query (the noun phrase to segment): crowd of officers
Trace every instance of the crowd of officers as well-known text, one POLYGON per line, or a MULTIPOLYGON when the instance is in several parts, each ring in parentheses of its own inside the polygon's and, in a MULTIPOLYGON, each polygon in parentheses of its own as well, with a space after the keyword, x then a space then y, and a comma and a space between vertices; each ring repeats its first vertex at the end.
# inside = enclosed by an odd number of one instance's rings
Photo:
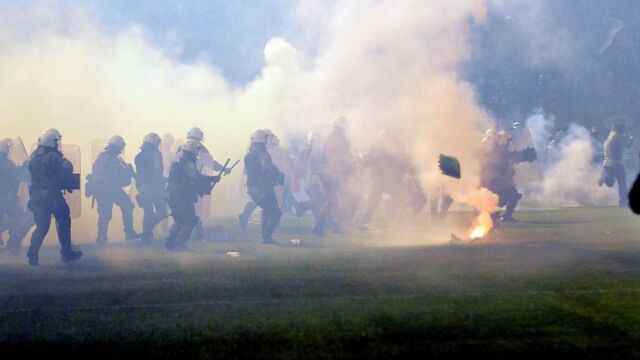
MULTIPOLYGON (((271 130, 261 129, 252 132, 249 148, 244 159, 245 190, 248 200, 239 218, 240 228, 246 229, 252 214, 257 208, 261 209, 261 239, 264 244, 274 244, 273 235, 284 211, 292 211, 299 217, 310 211, 315 219, 312 232, 321 238, 328 229, 336 234, 344 234, 349 224, 355 223, 362 230, 370 230, 370 222, 384 198, 388 218, 404 220, 417 216, 430 200, 433 222, 442 221, 453 201, 444 188, 422 189, 419 172, 399 140, 383 129, 374 145, 364 156, 358 156, 348 136, 346 120, 339 117, 326 139, 317 133, 310 133, 303 149, 297 151, 281 148, 279 139, 271 130)), ((113 136, 93 163, 91 174, 86 176, 85 193, 97 205, 98 219, 96 243, 108 244, 108 229, 114 205, 121 209, 125 239, 153 240, 155 227, 170 216, 173 221, 164 245, 168 251, 188 251, 187 243, 194 233, 202 230, 198 204, 233 167, 217 162, 203 143, 204 133, 197 127, 187 133, 187 139, 175 149, 169 137, 165 140, 155 133, 146 135, 133 164, 129 164, 120 157, 127 145, 121 136, 113 136), (134 230, 132 196, 124 190, 133 183, 137 192, 135 200, 144 213, 141 235, 134 230)), ((63 193, 80 189, 79 174, 75 173, 71 162, 64 157, 60 149, 61 133, 54 129, 47 129, 40 135, 36 149, 25 164, 15 164, 9 157, 13 140, 0 138, 0 235, 8 230, 7 250, 19 254, 22 240, 35 224, 27 254, 30 265, 37 265, 39 250, 54 217, 61 248, 61 258, 64 263, 79 259, 83 253, 72 248, 70 210, 63 193), (20 183, 29 183, 28 212, 20 206, 18 195, 20 183)), ((489 129, 482 140, 481 185, 499 196, 499 208, 505 208, 504 214, 498 210, 493 214, 496 220, 510 222, 521 195, 516 188, 514 167, 519 163, 536 161, 536 151, 531 147, 513 151, 511 132, 489 129)), ((604 172, 599 183, 611 186, 617 181, 621 188, 626 187, 618 137, 624 128, 616 124, 604 145, 604 172)))

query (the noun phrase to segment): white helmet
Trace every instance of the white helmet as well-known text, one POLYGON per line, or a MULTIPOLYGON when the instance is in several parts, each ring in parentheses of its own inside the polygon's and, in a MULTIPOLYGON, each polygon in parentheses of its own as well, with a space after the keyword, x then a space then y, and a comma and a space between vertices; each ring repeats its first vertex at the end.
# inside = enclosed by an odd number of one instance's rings
POLYGON ((187 136, 188 139, 193 139, 197 140, 201 142, 204 140, 204 135, 203 131, 199 128, 198 127, 194 127, 188 131, 187 136))
POLYGON ((185 152, 189 152, 197 155, 199 153, 200 147, 200 142, 194 139, 186 139, 180 149, 185 152))
POLYGON ((346 130, 347 124, 347 120, 344 116, 340 116, 335 120, 333 126, 335 127, 333 128, 338 128, 344 130, 346 130))
POLYGON ((257 129, 252 133, 251 138, 251 143, 260 144, 267 144, 269 139, 269 132, 266 130, 261 129, 257 129))
POLYGON ((3 138, 1 139, 0 140, 0 153, 9 154, 11 149, 12 143, 13 143, 12 139, 8 138, 3 138))
POLYGON ((143 142, 143 143, 147 143, 157 147, 161 144, 162 140, 158 134, 153 132, 151 132, 144 137, 143 142))
POLYGON ((43 131, 40 135, 38 139, 38 146, 50 147, 58 150, 62 136, 58 130, 52 128, 48 128, 43 131))
POLYGON ((111 146, 110 145, 120 150, 121 151, 125 148, 126 144, 124 140, 121 136, 117 135, 115 135, 108 140, 107 146, 111 146))
POLYGON ((321 140, 321 136, 319 133, 312 131, 308 133, 307 138, 307 144, 309 145, 313 145, 313 144, 318 142, 321 140))
POLYGON ((496 139, 497 134, 497 130, 494 128, 490 128, 485 131, 484 137, 481 142, 484 143, 493 143, 496 139))

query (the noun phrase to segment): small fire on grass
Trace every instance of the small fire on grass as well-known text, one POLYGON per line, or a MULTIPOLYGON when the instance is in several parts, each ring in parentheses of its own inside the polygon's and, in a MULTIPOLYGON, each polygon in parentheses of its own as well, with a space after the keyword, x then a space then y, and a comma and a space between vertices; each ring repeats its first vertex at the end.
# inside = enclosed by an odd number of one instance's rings
POLYGON ((489 213, 483 212, 475 219, 471 228, 469 232, 469 238, 472 240, 477 240, 482 238, 486 236, 486 234, 490 231, 493 226, 493 221, 489 213))

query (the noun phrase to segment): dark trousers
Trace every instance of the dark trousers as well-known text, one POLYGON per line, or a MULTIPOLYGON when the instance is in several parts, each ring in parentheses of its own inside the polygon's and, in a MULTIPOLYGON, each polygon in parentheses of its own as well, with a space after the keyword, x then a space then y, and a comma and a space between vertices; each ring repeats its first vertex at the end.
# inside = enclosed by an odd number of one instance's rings
POLYGON ((38 253, 43 241, 49 230, 51 222, 51 218, 54 217, 56 221, 56 226, 62 254, 67 253, 71 250, 71 225, 70 210, 68 205, 61 192, 50 192, 46 190, 37 190, 29 192, 31 197, 28 206, 33 214, 36 228, 31 237, 31 245, 28 251, 28 258, 38 260, 38 253))
POLYGON ((273 188, 269 189, 249 189, 249 194, 250 196, 257 206, 261 208, 261 236, 263 241, 272 241, 272 236, 280 221, 282 214, 273 188))
POLYGON ((167 238, 167 245, 174 248, 185 247, 196 224, 198 223, 199 219, 196 214, 195 204, 190 197, 179 197, 177 196, 169 200, 168 203, 174 223, 167 238))
POLYGON ((141 192, 139 198, 139 204, 142 208, 144 213, 143 220, 143 228, 142 239, 151 239, 153 236, 154 227, 160 222, 168 217, 168 211, 166 202, 162 195, 146 194, 145 192, 141 192))
MULTIPOLYGON (((613 178, 617 184, 618 188, 618 204, 622 207, 626 207, 628 203, 628 192, 629 190, 627 186, 626 171, 623 165, 619 165, 611 166, 604 166, 603 178, 613 178)), ((608 181, 602 181, 612 188, 613 184, 609 185, 608 181)))
POLYGON ((97 207, 98 211, 98 238, 106 239, 109 224, 112 218, 113 206, 116 205, 121 209, 125 234, 134 232, 133 227, 133 209, 134 207, 128 194, 121 189, 113 191, 96 196, 97 207))

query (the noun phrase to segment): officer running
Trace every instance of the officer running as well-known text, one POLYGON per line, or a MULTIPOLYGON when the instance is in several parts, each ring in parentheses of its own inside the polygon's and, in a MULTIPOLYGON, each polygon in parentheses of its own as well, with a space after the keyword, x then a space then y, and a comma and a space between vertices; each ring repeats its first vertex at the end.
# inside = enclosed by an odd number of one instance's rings
POLYGON ((164 166, 163 155, 159 149, 161 143, 161 139, 158 134, 152 132, 145 136, 139 152, 135 158, 136 172, 136 187, 139 193, 136 199, 139 206, 144 210, 143 225, 143 231, 140 238, 144 241, 150 241, 153 237, 154 227, 160 222, 168 217, 168 212, 166 202, 164 198, 164 192, 166 184, 166 179, 163 175, 164 171, 164 166))
POLYGON ((284 175, 273 163, 270 155, 267 150, 267 146, 269 135, 265 130, 255 130, 251 137, 251 145, 249 151, 244 159, 245 168, 247 173, 247 190, 248 194, 256 205, 262 209, 261 230, 261 235, 263 244, 276 244, 272 236, 279 223, 282 214, 277 200, 274 188, 275 186, 284 184, 284 175))
POLYGON ((168 250, 177 252, 189 250, 186 244, 199 220, 196 214, 195 204, 200 196, 209 194, 213 184, 220 180, 220 176, 205 176, 198 170, 197 163, 200 146, 199 140, 187 139, 181 147, 176 161, 171 164, 166 192, 166 197, 174 223, 169 233, 165 246, 168 250))
POLYGON ((139 237, 133 227, 133 212, 134 206, 129 195, 122 189, 130 185, 135 174, 132 166, 128 164, 120 157, 126 145, 124 140, 121 136, 115 135, 108 142, 104 150, 97 158, 93 166, 91 181, 91 190, 97 202, 98 210, 98 232, 96 240, 97 244, 104 244, 108 243, 108 239, 107 235, 109 223, 112 218, 112 213, 114 204, 121 208, 125 236, 126 240, 131 240, 139 237))
POLYGON ((69 206, 63 196, 63 191, 72 191, 74 187, 80 187, 72 183, 73 173, 73 165, 65 158, 59 149, 61 135, 56 129, 47 129, 39 136, 37 148, 30 158, 28 167, 31 177, 31 184, 29 188, 30 199, 28 205, 33 214, 36 226, 31 238, 31 245, 28 251, 29 264, 36 267, 39 262, 39 250, 44 239, 49 230, 52 216, 55 218, 59 241, 61 245, 61 259, 64 263, 78 260, 83 253, 72 249, 71 238, 71 222, 69 206))

